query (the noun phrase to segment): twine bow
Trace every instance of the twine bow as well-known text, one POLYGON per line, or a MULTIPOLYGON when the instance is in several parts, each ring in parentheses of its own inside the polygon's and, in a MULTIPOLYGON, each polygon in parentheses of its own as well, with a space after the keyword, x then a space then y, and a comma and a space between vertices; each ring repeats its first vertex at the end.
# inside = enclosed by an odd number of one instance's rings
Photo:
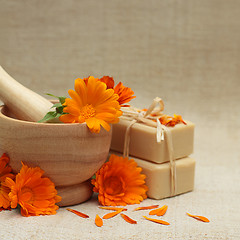
POLYGON ((171 189, 171 196, 174 196, 176 193, 176 167, 175 160, 173 156, 173 151, 172 134, 170 130, 166 126, 161 124, 159 120, 160 117, 163 116, 164 104, 162 98, 156 97, 152 103, 146 111, 131 107, 127 108, 122 108, 123 114, 121 118, 127 120, 131 120, 131 121, 126 130, 125 135, 123 153, 123 157, 129 157, 130 136, 130 132, 132 127, 135 123, 142 123, 152 127, 156 127, 156 140, 159 144, 164 138, 164 131, 165 133, 167 146, 169 155, 170 167, 171 189))

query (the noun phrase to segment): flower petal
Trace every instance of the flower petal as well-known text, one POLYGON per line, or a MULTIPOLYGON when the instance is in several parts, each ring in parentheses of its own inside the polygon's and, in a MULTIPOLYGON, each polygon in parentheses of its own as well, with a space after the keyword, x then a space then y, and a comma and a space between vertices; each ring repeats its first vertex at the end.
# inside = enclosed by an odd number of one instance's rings
POLYGON ((95 224, 99 227, 103 226, 103 222, 101 218, 100 218, 98 214, 97 213, 95 220, 95 224))

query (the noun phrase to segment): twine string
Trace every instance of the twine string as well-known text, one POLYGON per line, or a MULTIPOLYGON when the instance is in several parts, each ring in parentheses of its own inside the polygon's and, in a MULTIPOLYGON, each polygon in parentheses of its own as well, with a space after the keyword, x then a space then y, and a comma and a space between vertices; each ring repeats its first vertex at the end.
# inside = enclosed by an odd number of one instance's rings
POLYGON ((173 149, 172 133, 171 132, 168 128, 164 126, 164 130, 166 135, 166 140, 168 151, 169 156, 170 170, 170 182, 171 186, 170 189, 171 191, 170 196, 172 196, 176 195, 176 166, 175 159, 173 155, 174 154, 173 149))
POLYGON ((166 140, 167 147, 169 156, 170 168, 170 183, 171 196, 174 196, 176 193, 176 166, 175 162, 173 149, 172 134, 170 130, 165 126, 160 123, 159 118, 163 115, 162 111, 164 110, 164 104, 161 98, 156 97, 151 104, 147 110, 147 111, 140 110, 136 108, 131 107, 127 108, 122 108, 123 114, 121 118, 124 119, 129 120, 130 122, 126 130, 125 135, 123 151, 123 157, 129 157, 130 142, 130 138, 132 126, 136 123, 142 123, 149 126, 156 128, 156 138, 157 144, 164 140, 166 140), (164 139, 164 134, 165 132, 166 139, 164 139))

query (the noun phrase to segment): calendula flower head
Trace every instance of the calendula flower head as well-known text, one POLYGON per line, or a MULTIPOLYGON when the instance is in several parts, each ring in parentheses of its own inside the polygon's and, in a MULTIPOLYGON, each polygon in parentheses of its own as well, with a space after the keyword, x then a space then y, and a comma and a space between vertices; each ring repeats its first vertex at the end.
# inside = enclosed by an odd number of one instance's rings
POLYGON ((101 204, 107 206, 117 206, 115 205, 123 206, 129 204, 137 204, 144 200, 148 196, 146 195, 147 187, 145 184, 145 180, 143 180, 147 177, 143 174, 141 174, 142 169, 139 167, 137 167, 137 163, 132 159, 125 158, 115 155, 111 155, 109 161, 107 162, 97 171, 95 179, 92 179, 92 183, 94 186, 93 191, 98 193, 98 199, 101 204))
MULTIPOLYGON (((128 102, 129 102, 137 96, 133 96, 134 92, 131 89, 131 88, 123 86, 122 82, 119 82, 114 88, 115 83, 113 78, 108 76, 104 76, 98 80, 106 84, 107 85, 107 89, 114 89, 114 92, 119 95, 118 101, 121 107, 127 107, 130 105, 123 105, 128 102)), ((89 78, 85 78, 84 80, 86 84, 89 78)))
POLYGON ((10 188, 7 187, 5 183, 5 181, 7 177, 13 179, 14 179, 15 175, 11 173, 12 170, 10 166, 9 165, 9 158, 5 153, 1 156, 0 161, 0 207, 4 208, 5 209, 9 208, 10 204, 10 199, 8 195, 10 191, 10 188))
POLYGON ((107 89, 106 84, 91 76, 87 80, 79 79, 75 79, 75 90, 69 90, 68 92, 71 98, 66 98, 64 104, 65 106, 63 110, 66 114, 60 116, 60 121, 67 123, 86 123, 89 128, 91 132, 99 133, 101 126, 106 130, 109 131, 111 128, 109 124, 112 123, 117 123, 122 113, 120 110, 120 106, 118 102, 118 95, 114 93, 114 89, 107 89))
POLYGON ((119 98, 118 101, 121 106, 122 107, 126 107, 130 105, 124 105, 124 103, 126 103, 132 100, 132 99, 136 97, 132 95, 135 93, 130 88, 123 86, 122 82, 119 82, 114 88, 114 83, 115 85, 113 78, 108 76, 105 76, 101 78, 100 81, 104 82, 107 86, 107 88, 112 88, 117 95, 118 93, 119 98))
POLYGON ((19 203, 21 210, 21 214, 26 217, 30 216, 47 215, 56 214, 56 211, 59 207, 55 204, 60 201, 61 201, 61 197, 57 195, 57 191, 56 191, 54 183, 48 178, 42 176, 44 172, 39 167, 31 168, 26 165, 22 164, 22 167, 20 171, 16 176, 15 182, 10 178, 6 178, 6 184, 11 190, 9 196, 11 203, 11 208, 16 208, 19 203))
POLYGON ((114 89, 114 92, 119 95, 119 100, 118 98, 119 103, 122 107, 126 107, 130 105, 124 105, 124 103, 126 103, 130 101, 134 98, 136 97, 132 95, 135 93, 130 88, 123 86, 124 85, 120 82, 119 82, 114 89))

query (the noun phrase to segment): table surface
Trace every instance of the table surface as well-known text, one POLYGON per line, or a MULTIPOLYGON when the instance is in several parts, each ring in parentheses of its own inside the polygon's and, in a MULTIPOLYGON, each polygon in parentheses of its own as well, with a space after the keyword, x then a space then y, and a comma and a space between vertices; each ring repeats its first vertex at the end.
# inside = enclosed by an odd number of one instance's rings
POLYGON ((117 82, 121 81, 135 91, 136 99, 132 101, 133 106, 148 107, 154 97, 159 96, 164 100, 167 114, 177 113, 196 124, 194 157, 196 162, 195 188, 193 192, 162 200, 146 199, 140 206, 156 204, 168 205, 169 209, 164 217, 171 225, 165 226, 152 223, 142 217, 144 212, 132 212, 135 206, 128 206, 128 215, 139 222, 135 225, 126 224, 120 216, 104 221, 104 225, 101 229, 94 225, 95 214, 103 215, 105 211, 98 208, 97 195, 85 203, 72 207, 89 215, 90 219, 83 219, 61 208, 56 215, 24 218, 20 215, 18 209, 0 212, 0 239, 239 239, 240 233, 239 221, 240 217, 239 203, 240 193, 240 109, 239 105, 240 99, 240 2, 228 0, 177 1, 173 0, 153 1, 97 1, 93 0, 85 1, 64 0, 56 1, 6 1, 0 0, 0 64, 16 79, 24 85, 43 95, 46 91, 56 95, 67 95, 67 89, 73 88, 74 79, 78 77, 112 75, 117 82), (187 216, 186 212, 210 218, 210 223, 203 223, 187 216))

